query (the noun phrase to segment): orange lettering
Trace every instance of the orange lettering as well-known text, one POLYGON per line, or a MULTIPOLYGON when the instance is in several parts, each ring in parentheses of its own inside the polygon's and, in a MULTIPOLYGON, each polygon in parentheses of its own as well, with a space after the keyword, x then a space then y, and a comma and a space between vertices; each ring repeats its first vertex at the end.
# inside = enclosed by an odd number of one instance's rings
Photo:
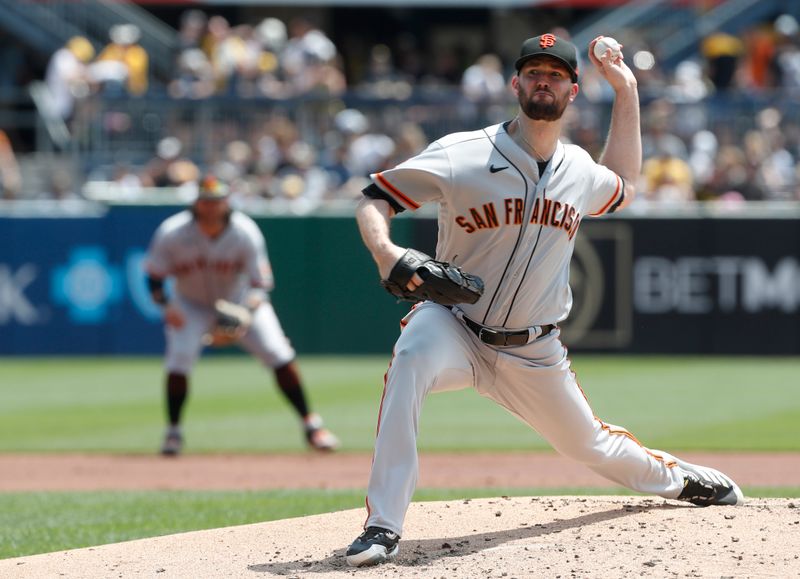
POLYGON ((558 227, 562 224, 557 219, 558 214, 562 206, 561 202, 555 201, 553 205, 553 210, 551 219, 550 224, 555 227, 558 227))
POLYGON ((455 221, 461 227, 465 229, 468 234, 474 232, 475 228, 466 218, 462 216, 458 216, 455 221))
POLYGON ((538 198, 535 199, 535 200, 533 209, 531 217, 530 223, 537 223, 539 215, 540 203, 538 198))
POLYGON ((470 212, 474 222, 477 229, 481 229, 489 227, 484 221, 478 212, 475 208, 470 208, 470 212))
POLYGON ((574 207, 567 205, 568 209, 565 212, 565 218, 562 223, 562 227, 566 230, 569 231, 574 221, 576 211, 574 207))
POLYGON ((569 239, 572 240, 576 233, 579 227, 581 221, 581 217, 579 214, 573 223, 573 226, 569 234, 569 239))
POLYGON ((549 224, 552 207, 552 201, 545 198, 543 202, 543 207, 539 223, 545 225, 549 224))
POLYGON ((498 227, 499 223, 496 214, 495 208, 493 203, 488 203, 483 205, 484 214, 488 223, 487 227, 498 227))
POLYGON ((515 199, 515 215, 514 224, 521 224, 523 219, 524 201, 521 199, 515 199))

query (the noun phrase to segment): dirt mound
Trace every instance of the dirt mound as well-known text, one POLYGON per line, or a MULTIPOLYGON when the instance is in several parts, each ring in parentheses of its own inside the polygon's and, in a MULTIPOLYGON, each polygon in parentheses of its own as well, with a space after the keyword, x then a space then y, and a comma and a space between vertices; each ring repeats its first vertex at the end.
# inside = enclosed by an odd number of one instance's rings
POLYGON ((62 577, 70 578, 131 577, 186 578, 207 577, 294 577, 335 578, 436 577, 457 578, 620 577, 797 577, 800 561, 800 509, 792 499, 748 499, 744 506, 699 508, 674 501, 637 497, 519 497, 412 504, 397 560, 381 567, 354 570, 346 566, 342 551, 357 534, 364 518, 363 508, 295 519, 182 534, 0 561, 0 576, 17 578, 62 577))

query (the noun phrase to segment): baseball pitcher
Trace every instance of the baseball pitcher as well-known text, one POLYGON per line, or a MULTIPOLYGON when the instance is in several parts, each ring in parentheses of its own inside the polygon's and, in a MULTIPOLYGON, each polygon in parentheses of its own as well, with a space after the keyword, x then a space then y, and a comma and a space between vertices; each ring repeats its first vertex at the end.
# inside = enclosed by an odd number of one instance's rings
POLYGON ((548 33, 524 41, 510 85, 520 105, 514 119, 473 132, 449 134, 397 167, 373 175, 356 213, 359 230, 377 265, 385 287, 397 297, 418 302, 405 317, 386 377, 368 491, 365 530, 345 552, 349 566, 371 565, 396 557, 404 520, 416 484, 418 465, 416 442, 422 403, 429 393, 473 387, 539 432, 557 451, 580 462, 605 477, 634 490, 703 505, 735 505, 744 501, 740 489, 730 478, 713 469, 689 464, 667 453, 646 448, 628 430, 597 419, 577 381, 560 338, 559 323, 568 316, 572 303, 568 271, 577 232, 584 219, 620 211, 632 201, 642 158, 637 81, 620 53, 609 49, 599 58, 592 53, 599 37, 589 45, 588 58, 614 90, 615 100, 606 146, 597 164, 583 148, 561 142, 562 115, 579 93, 578 52, 572 43, 548 33), (435 258, 398 246, 390 239, 390 219, 404 210, 415 210, 425 203, 438 203, 438 240, 435 258))
POLYGON ((161 450, 163 455, 178 455, 184 443, 179 421, 188 391, 188 377, 204 346, 217 347, 236 343, 274 371, 279 388, 300 417, 305 438, 310 448, 330 452, 338 447, 339 441, 323 424, 321 417, 310 410, 295 361, 295 352, 283 331, 269 298, 274 283, 264 238, 256 223, 248 216, 230 208, 228 187, 213 176, 206 176, 200 184, 198 196, 191 208, 166 219, 158 228, 151 242, 145 266, 152 299, 163 307, 166 330, 166 402, 169 423, 161 450), (167 295, 166 278, 174 278, 172 295, 167 295))

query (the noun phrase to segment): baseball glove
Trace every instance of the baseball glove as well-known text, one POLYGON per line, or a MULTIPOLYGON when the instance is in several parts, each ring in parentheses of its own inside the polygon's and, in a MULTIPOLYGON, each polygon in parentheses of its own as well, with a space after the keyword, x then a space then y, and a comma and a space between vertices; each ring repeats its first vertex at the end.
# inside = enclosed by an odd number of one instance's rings
POLYGON ((204 336, 204 344, 212 346, 220 347, 228 345, 240 339, 248 330, 252 322, 252 312, 244 306, 220 299, 215 302, 214 309, 215 318, 213 326, 209 333, 204 336))
POLYGON ((476 303, 483 293, 484 285, 480 277, 464 272, 459 268, 446 262, 438 261, 419 251, 409 248, 393 267, 387 279, 380 281, 386 290, 400 300, 415 302, 429 300, 447 306, 463 303, 476 303), (422 279, 423 283, 413 290, 407 289, 407 284, 415 273, 422 279))

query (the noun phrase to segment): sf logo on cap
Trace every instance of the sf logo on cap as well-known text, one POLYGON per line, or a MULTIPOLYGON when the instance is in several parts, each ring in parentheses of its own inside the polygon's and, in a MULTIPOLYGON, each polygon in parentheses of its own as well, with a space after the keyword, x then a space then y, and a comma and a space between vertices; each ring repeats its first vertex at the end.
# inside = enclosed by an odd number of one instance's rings
POLYGON ((554 46, 556 42, 556 37, 552 34, 543 34, 540 39, 540 47, 544 49, 545 48, 549 48, 554 46))

